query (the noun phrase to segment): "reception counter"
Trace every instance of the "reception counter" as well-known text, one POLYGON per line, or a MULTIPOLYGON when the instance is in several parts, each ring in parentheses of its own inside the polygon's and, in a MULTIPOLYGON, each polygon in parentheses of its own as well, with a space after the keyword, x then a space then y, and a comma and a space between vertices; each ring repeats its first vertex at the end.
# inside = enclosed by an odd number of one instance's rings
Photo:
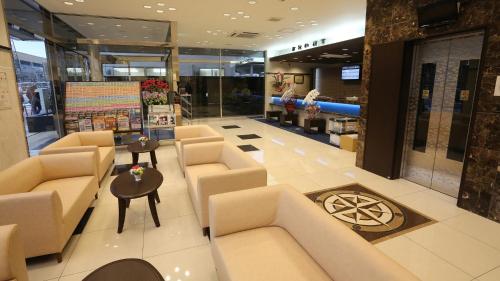
MULTIPOLYGON (((344 103, 331 102, 323 101, 318 101, 316 102, 320 107, 321 113, 326 113, 344 115, 354 117, 359 117, 360 113, 360 105, 356 104, 344 103)), ((283 103, 281 102, 280 97, 271 97, 271 101, 270 104, 276 106, 283 106, 283 103)), ((303 104, 303 99, 296 99, 296 105, 297 109, 304 109, 306 104, 303 104)))

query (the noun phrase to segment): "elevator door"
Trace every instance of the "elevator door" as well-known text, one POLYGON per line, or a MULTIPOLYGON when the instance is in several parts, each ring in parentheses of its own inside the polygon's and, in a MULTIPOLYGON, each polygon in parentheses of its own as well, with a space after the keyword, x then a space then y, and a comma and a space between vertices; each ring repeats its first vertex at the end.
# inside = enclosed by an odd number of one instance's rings
POLYGON ((468 134, 480 59, 483 42, 483 33, 474 33, 446 38, 425 41, 417 45, 415 50, 408 110, 402 171, 402 176, 409 180, 457 198, 461 179, 466 142, 468 134))

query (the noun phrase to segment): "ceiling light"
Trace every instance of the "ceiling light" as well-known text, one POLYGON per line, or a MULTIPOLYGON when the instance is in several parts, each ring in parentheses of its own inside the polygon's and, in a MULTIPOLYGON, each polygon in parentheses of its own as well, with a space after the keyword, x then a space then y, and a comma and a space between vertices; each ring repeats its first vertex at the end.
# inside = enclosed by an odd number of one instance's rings
POLYGON ((152 7, 149 5, 144 5, 143 7, 147 9, 150 9, 152 7))
POLYGON ((117 24, 114 26, 118 27, 121 27, 121 24, 117 24))
POLYGON ((304 22, 300 21, 295 22, 298 24, 302 24, 304 22))
POLYGON ((358 54, 358 52, 357 51, 353 51, 352 54, 358 54))
POLYGON ((149 39, 149 37, 147 36, 142 37, 145 39, 149 39))
POLYGON ((162 10, 156 10, 157 13, 164 13, 164 11, 162 10))
POLYGON ((348 51, 348 49, 347 48, 343 48, 342 51, 348 51))
POLYGON ((248 4, 253 5, 257 3, 256 1, 248 1, 248 4))
POLYGON ((75 2, 77 2, 82 3, 86 1, 84 0, 75 0, 75 2))
POLYGON ((90 25, 94 25, 94 23, 90 22, 86 24, 90 25))
POLYGON ((309 22, 313 23, 318 22, 316 20, 312 20, 309 22))
POLYGON ((172 7, 167 8, 171 11, 176 11, 177 9, 173 7, 172 7))
POLYGON ((349 56, 349 54, 344 53, 343 56, 349 56))
POLYGON ((219 35, 216 33, 212 33, 212 35, 217 36, 215 35, 219 35))
POLYGON ((64 4, 69 5, 74 5, 74 3, 66 1, 65 0, 64 4))
POLYGON ((242 15, 245 13, 241 11, 238 11, 237 14, 242 15))
POLYGON ((302 24, 298 26, 302 27, 306 27, 305 26, 304 24, 302 24))
POLYGON ((238 18, 234 17, 231 17, 231 20, 236 20, 238 18))
POLYGON ((121 36, 124 38, 128 38, 128 36, 126 35, 121 36))
POLYGON ((224 16, 229 17, 231 15, 229 13, 225 13, 224 16))
POLYGON ((250 18, 250 16, 248 15, 244 15, 246 16, 242 16, 246 19, 250 18))
POLYGON ((223 31, 219 29, 215 30, 218 32, 222 32, 223 31))
POLYGON ((106 36, 103 34, 98 35, 101 37, 102 37, 106 36))
POLYGON ((318 26, 320 24, 316 23, 313 23, 310 25, 314 26, 318 26))
POLYGON ((207 30, 207 33, 212 33, 212 31, 211 30, 207 30))
POLYGON ((291 7, 290 10, 295 11, 299 10, 299 8, 297 7, 291 7))
POLYGON ((295 57, 292 59, 296 59, 295 60, 299 58, 295 57))
POLYGON ((163 3, 157 3, 158 6, 162 6, 162 7, 166 5, 163 3))

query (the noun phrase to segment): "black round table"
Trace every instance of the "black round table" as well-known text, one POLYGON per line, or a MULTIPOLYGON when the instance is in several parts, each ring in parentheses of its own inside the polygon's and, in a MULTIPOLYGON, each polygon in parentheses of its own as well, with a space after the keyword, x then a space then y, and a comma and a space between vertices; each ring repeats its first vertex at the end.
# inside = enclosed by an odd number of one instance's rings
POLYGON ((83 281, 164 281, 162 276, 155 267, 154 267, 148 262, 141 259, 124 259, 115 261, 107 264, 97 269, 84 278, 83 281))
POLYGON ((132 143, 127 146, 127 150, 132 153, 133 166, 138 164, 139 156, 140 153, 150 153, 150 156, 153 168, 157 169, 156 168, 157 161, 155 151, 159 146, 159 142, 155 140, 148 140, 145 144, 145 146, 142 146, 142 145, 139 141, 132 143))
POLYGON ((157 189, 161 186, 163 179, 162 174, 155 169, 149 168, 145 168, 141 181, 135 181, 135 177, 128 172, 125 172, 119 175, 112 181, 110 190, 113 195, 118 198, 119 214, 118 233, 121 233, 123 229, 126 211, 131 199, 133 199, 147 196, 151 214, 156 226, 159 227, 160 225, 156 209, 155 201, 158 197, 157 189))

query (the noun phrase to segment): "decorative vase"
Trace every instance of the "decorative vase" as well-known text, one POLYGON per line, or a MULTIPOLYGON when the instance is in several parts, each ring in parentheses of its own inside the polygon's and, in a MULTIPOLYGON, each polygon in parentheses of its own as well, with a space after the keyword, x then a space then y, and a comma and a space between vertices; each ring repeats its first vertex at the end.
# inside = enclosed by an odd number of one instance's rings
POLYGON ((135 181, 137 182, 141 181, 142 178, 141 175, 138 175, 134 174, 135 181))

